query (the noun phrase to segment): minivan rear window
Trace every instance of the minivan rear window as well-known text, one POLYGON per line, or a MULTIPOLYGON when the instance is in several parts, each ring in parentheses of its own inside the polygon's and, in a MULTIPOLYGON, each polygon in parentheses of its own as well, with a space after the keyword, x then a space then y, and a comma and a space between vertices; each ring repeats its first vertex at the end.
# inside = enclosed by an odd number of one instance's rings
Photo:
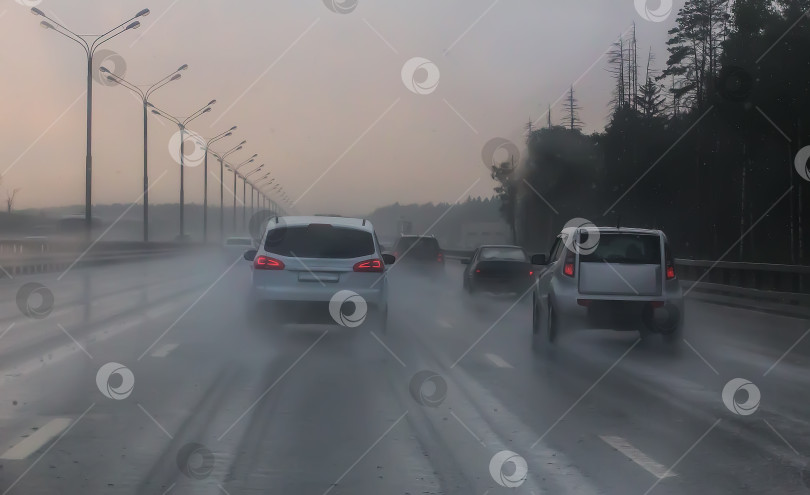
POLYGON ((660 237, 653 235, 643 234, 619 233, 601 232, 596 248, 592 253, 580 255, 580 262, 598 262, 640 264, 661 264, 661 258, 660 237))
POLYGON ((328 224, 314 225, 307 226, 279 227, 268 232, 265 242, 265 250, 270 253, 286 256, 305 258, 324 258, 347 259, 373 255, 375 251, 374 241, 371 233, 363 230, 348 228, 336 227, 328 224))

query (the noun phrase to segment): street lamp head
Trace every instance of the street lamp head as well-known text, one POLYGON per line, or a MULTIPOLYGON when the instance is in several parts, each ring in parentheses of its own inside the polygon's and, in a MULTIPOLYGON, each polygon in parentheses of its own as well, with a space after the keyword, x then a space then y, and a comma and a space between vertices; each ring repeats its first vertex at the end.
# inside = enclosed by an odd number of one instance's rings
POLYGON ((159 111, 153 109, 151 112, 152 113, 157 115, 161 115, 159 111))
POLYGON ((232 135, 232 132, 229 132, 227 133, 222 137, 228 137, 232 135))
POLYGON ((252 154, 251 160, 252 159, 258 156, 258 155, 256 152, 253 156, 252 154))
POLYGON ((106 67, 102 66, 101 65, 98 70, 103 73, 110 73, 110 72, 106 67))
POLYGON ((140 27, 141 23, 139 21, 135 21, 131 23, 125 28, 125 30, 136 29, 139 27, 140 27))
POLYGON ((216 103, 218 101, 215 99, 212 100, 206 105, 210 106, 216 103))
POLYGON ((209 106, 208 108, 204 109, 202 113, 206 113, 211 111, 212 110, 209 106))
POLYGON ((240 144, 240 148, 238 149, 241 149, 241 146, 245 144, 246 144, 246 140, 243 140, 240 144))
POLYGON ((170 80, 170 81, 174 81, 179 79, 181 78, 181 74, 175 74, 170 80))
POLYGON ((183 71, 187 69, 188 68, 188 64, 184 64, 178 68, 177 71, 183 71))
POLYGON ((228 130, 230 131, 235 131, 237 128, 237 126, 233 126, 233 127, 228 130))
POLYGON ((39 9, 35 7, 32 7, 30 10, 32 14, 40 16, 44 16, 44 13, 39 9))
POLYGON ((117 84, 119 84, 119 81, 113 77, 111 76, 107 76, 106 79, 111 82, 117 84))
POLYGON ((135 17, 137 18, 140 17, 144 17, 149 15, 150 14, 150 10, 147 8, 146 8, 137 13, 135 17))
POLYGON ((40 26, 44 28, 45 29, 55 29, 54 26, 46 21, 41 21, 40 26))

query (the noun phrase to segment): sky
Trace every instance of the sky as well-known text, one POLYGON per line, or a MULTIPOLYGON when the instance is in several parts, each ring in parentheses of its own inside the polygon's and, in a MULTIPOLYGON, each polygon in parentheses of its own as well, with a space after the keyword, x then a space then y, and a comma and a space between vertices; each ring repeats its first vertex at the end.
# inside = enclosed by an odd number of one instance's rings
MULTIPOLYGON (((215 98, 212 111, 194 120, 187 128, 207 139, 237 124, 235 134, 210 146, 215 152, 229 149, 245 138, 247 145, 228 159, 239 163, 257 152, 257 159, 242 170, 262 164, 283 187, 298 213, 364 214, 387 203, 454 202, 467 196, 490 196, 494 185, 480 155, 490 139, 503 138, 522 146, 525 124, 531 119, 544 124, 546 107, 551 104, 554 124, 563 118, 562 98, 573 83, 587 133, 604 129, 612 87, 604 52, 636 22, 640 53, 652 48, 658 70, 666 60, 665 41, 683 1, 648 0, 615 0, 411 0, 407 1, 319 0, 0 0, 1 84, 5 96, 0 121, 0 189, 20 189, 15 206, 20 209, 83 204, 85 191, 86 58, 80 46, 55 32, 38 27, 42 18, 29 13, 33 5, 78 34, 105 32, 149 7, 140 27, 106 42, 96 53, 96 61, 143 89, 187 63, 181 78, 156 91, 149 101, 162 110, 183 119, 215 98)), ((93 83, 93 203, 141 203, 143 181, 143 120, 140 99, 122 86, 93 83)), ((180 175, 175 124, 150 114, 148 121, 150 203, 178 202, 180 175)), ((202 203, 204 170, 199 151, 189 142, 185 172, 186 202, 202 203)), ((219 165, 209 157, 209 202, 217 204, 219 196, 219 165)), ((226 170, 225 183, 230 189, 233 178, 226 170)))

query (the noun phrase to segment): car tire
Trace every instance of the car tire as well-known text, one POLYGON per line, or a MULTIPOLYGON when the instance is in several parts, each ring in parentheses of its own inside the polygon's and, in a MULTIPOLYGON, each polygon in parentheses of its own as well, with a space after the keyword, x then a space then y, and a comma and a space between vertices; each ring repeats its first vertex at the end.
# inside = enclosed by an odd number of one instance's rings
POLYGON ((547 304, 546 321, 546 338, 549 343, 554 343, 557 339, 559 327, 551 299, 550 298, 547 304))

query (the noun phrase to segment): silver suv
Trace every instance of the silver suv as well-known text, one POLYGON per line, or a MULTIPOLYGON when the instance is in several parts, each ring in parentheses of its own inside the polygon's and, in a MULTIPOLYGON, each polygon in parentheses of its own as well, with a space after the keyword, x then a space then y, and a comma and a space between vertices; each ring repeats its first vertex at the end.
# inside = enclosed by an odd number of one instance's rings
POLYGON ((395 258, 389 254, 383 255, 372 224, 364 219, 329 216, 285 216, 270 219, 257 249, 245 252, 245 259, 252 261, 251 311, 276 315, 299 307, 301 317, 311 316, 320 307, 328 310, 335 322, 343 326, 356 327, 368 321, 385 330, 388 309, 386 267, 394 262, 395 258))
POLYGON ((548 256, 540 254, 532 257, 532 264, 546 266, 539 274, 533 297, 533 331, 535 344, 543 341, 554 342, 560 332, 578 328, 603 328, 638 331, 642 339, 654 333, 661 334, 665 341, 674 343, 680 340, 684 314, 682 289, 675 273, 674 260, 665 234, 658 230, 597 227, 571 227, 563 230, 557 237, 548 256))

